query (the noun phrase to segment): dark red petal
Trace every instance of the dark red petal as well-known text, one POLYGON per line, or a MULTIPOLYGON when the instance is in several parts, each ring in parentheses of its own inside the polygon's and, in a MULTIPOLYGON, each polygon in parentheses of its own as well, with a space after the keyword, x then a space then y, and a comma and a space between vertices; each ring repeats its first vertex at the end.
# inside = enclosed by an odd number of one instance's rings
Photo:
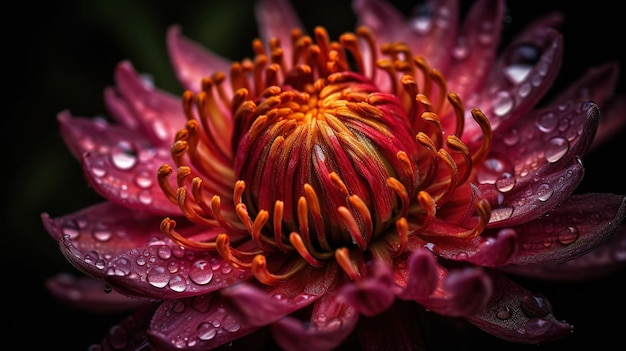
POLYGON ((445 72, 450 87, 454 87, 453 91, 462 97, 471 95, 471 92, 481 91, 495 60, 499 45, 505 7, 504 1, 494 0, 483 0, 475 2, 471 8, 460 29, 456 47, 453 52, 459 53, 464 52, 464 54, 453 54, 450 69, 445 72))
POLYGON ((518 343, 535 344, 546 342, 562 338, 570 334, 573 327, 564 322, 556 320, 548 301, 542 297, 536 296, 525 290, 504 276, 495 272, 490 272, 494 286, 493 293, 489 299, 487 306, 479 313, 466 317, 471 323, 491 334, 500 338, 518 343))
MULTIPOLYGON (((213 73, 220 72, 228 73, 230 69, 230 61, 211 52, 197 43, 181 35, 181 26, 172 26, 168 29, 167 36, 167 49, 176 75, 180 83, 185 89, 197 92, 201 91, 201 78, 210 77, 213 73)), ((231 94, 230 84, 226 81, 225 91, 231 94)))
POLYGON ((376 260, 373 264, 370 275, 354 283, 346 284, 339 292, 339 300, 344 301, 353 306, 363 315, 372 316, 380 313, 386 310, 392 305, 395 298, 393 291, 393 281, 391 269, 383 262, 376 260))
POLYGON ((560 93, 550 104, 556 105, 570 101, 585 101, 590 100, 602 107, 612 97, 617 84, 620 71, 619 64, 615 62, 611 62, 597 67, 592 67, 587 70, 584 75, 579 78, 572 84, 568 85, 568 88, 560 93))
POLYGON ((334 281, 337 271, 337 267, 329 264, 325 269, 315 268, 308 265, 288 280, 276 285, 269 286, 264 290, 248 284, 238 284, 223 290, 222 294, 230 299, 232 305, 236 307, 238 312, 242 314, 240 318, 246 320, 250 325, 257 326, 267 325, 286 315, 311 304, 325 294, 334 281))
POLYGON ((184 127, 186 120, 182 105, 181 98, 175 96, 155 88, 137 73, 129 61, 123 61, 117 67, 115 71, 116 90, 126 103, 128 110, 132 112, 139 125, 154 145, 165 148, 169 148, 174 139, 176 132, 184 127))
POLYGON ((132 298, 114 291, 107 290, 102 282, 93 278, 86 276, 82 276, 78 277, 67 274, 59 274, 46 280, 46 287, 58 301, 84 311, 107 314, 125 312, 140 307, 149 303, 148 300, 132 298))
POLYGON ((420 248, 411 252, 406 261, 401 257, 398 262, 394 262, 394 278, 397 284, 402 288, 397 294, 399 298, 407 300, 415 300, 425 298, 435 291, 439 282, 439 274, 442 269, 437 263, 434 255, 428 249, 420 248))
POLYGON ((612 274, 626 267, 626 225, 621 225, 611 236, 608 240, 597 246, 587 254, 562 263, 533 265, 510 265, 502 268, 506 272, 529 277, 557 281, 587 281, 602 278, 612 274))
POLYGON ((601 112, 602 114, 599 127, 596 136, 590 150, 594 150, 603 144, 611 140, 620 136, 626 129, 626 94, 621 94, 616 96, 606 104, 602 106, 601 112))
POLYGON ((516 254, 518 247, 517 233, 513 230, 508 229, 488 231, 477 237, 470 240, 441 237, 428 238, 433 243, 438 256, 444 257, 448 259, 458 260, 471 262, 481 266, 499 266, 506 263, 511 257, 516 254))
POLYGON ((507 263, 516 264, 541 263, 557 263, 566 261, 585 254, 607 239, 623 221, 626 211, 626 199, 623 195, 605 194, 584 194, 571 196, 553 211, 533 221, 511 228, 516 231, 519 239, 519 246, 518 253, 507 263))
MULTIPOLYGON (((503 53, 500 59, 491 70, 496 76, 491 78, 484 90, 490 93, 484 94, 479 94, 465 102, 465 106, 479 106, 489 119, 493 130, 496 136, 504 130, 509 130, 509 126, 519 118, 525 118, 527 112, 531 110, 552 86, 561 66, 563 50, 563 39, 561 34, 550 28, 544 28, 528 33, 530 34, 512 42, 503 53), (528 64, 520 64, 509 58, 516 56, 516 50, 537 50, 540 57, 528 64), (524 74, 514 74, 506 73, 519 66, 523 66, 524 74)), ((470 148, 475 147, 475 143, 479 143, 482 136, 478 125, 468 116, 465 124, 466 128, 462 138, 470 148)))
POLYGON ((304 322, 291 316, 284 317, 272 325, 272 333, 277 343, 286 351, 300 351, 305 350, 318 351, 333 350, 341 344, 355 328, 359 317, 358 312, 350 305, 340 302, 337 298, 337 289, 346 282, 342 280, 335 282, 322 297, 313 304, 313 309, 309 320, 304 322))
POLYGON ((413 303, 407 302, 398 301, 387 311, 373 317, 362 317, 360 318, 355 331, 360 342, 361 351, 392 351, 396 350, 415 351, 424 351, 426 350, 423 340, 423 333, 420 327, 420 322, 417 317, 416 307, 413 303))
POLYGON ((131 315, 127 317, 120 323, 111 327, 109 331, 100 344, 90 346, 89 350, 108 351, 131 351, 144 350, 147 345, 147 329, 149 325, 151 316, 158 305, 154 304, 150 304, 138 309, 131 315))
POLYGON ((519 121, 508 130, 495 135, 491 154, 476 173, 481 193, 490 200, 492 211, 489 227, 514 225, 531 220, 555 207, 575 190, 583 176, 583 168, 580 159, 590 145, 598 126, 599 112, 597 105, 590 103, 569 103, 534 112, 524 120, 519 121))
POLYGON ((237 319, 225 298, 216 293, 198 296, 190 298, 163 301, 154 314, 148 332, 151 345, 157 346, 157 350, 166 350, 183 349, 189 351, 202 351, 212 349, 238 339, 256 330, 245 321, 237 319))
POLYGON ((441 315, 454 316, 460 317, 475 313, 483 308, 487 303, 493 292, 493 288, 492 283, 488 275, 481 269, 477 267, 468 267, 466 268, 450 270, 443 276, 441 284, 434 294, 424 299, 417 299, 416 301, 428 309, 441 315))

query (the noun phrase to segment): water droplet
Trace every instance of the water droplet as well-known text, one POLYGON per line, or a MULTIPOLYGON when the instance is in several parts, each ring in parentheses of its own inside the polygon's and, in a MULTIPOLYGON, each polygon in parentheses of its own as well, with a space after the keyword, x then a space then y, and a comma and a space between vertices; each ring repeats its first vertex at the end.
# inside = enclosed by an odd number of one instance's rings
POLYGON ((452 51, 452 55, 456 60, 461 61, 467 58, 469 55, 471 51, 467 44, 466 40, 463 38, 459 38, 457 42, 452 51))
POLYGON ((569 149, 570 144, 566 139, 558 137, 554 137, 556 138, 552 138, 547 142, 545 152, 545 157, 548 162, 552 163, 556 162, 562 158, 566 154, 569 149))
POLYGON ((210 265, 208 261, 201 259, 194 262, 189 269, 189 278, 195 283, 199 285, 203 285, 208 284, 212 280, 213 276, 213 272, 210 265))
POLYGON ((91 168, 91 173, 97 177, 99 177, 100 178, 105 176, 106 174, 106 169, 100 165, 93 165, 91 168))
POLYGON ((179 271, 180 267, 179 263, 176 261, 173 261, 169 262, 167 267, 169 272, 171 273, 175 273, 179 271))
POLYGON ((491 215, 490 222, 496 222, 504 220, 510 218, 513 213, 513 208, 508 206, 501 206, 503 207, 499 207, 492 210, 491 215))
POLYGON ((556 115, 553 112, 550 111, 543 113, 537 118, 536 123, 536 124, 540 131, 547 133, 553 131, 557 125, 559 120, 556 115))
POLYGON ((140 266, 144 266, 146 263, 145 257, 141 256, 138 256, 136 260, 136 264, 140 266))
POLYGON ((204 322, 199 325, 196 331, 196 335, 200 340, 204 340, 204 341, 213 339, 216 336, 217 332, 215 328, 209 323, 204 322))
POLYGON ((503 192, 508 192, 508 191, 512 190, 516 183, 516 179, 512 174, 508 172, 504 172, 496 181, 495 184, 498 191, 503 192))
POLYGON ((542 183, 542 184, 538 186, 536 191, 537 197, 540 201, 546 201, 551 197, 553 193, 553 189, 551 187, 548 183, 542 183))
POLYGON ((431 7, 426 4, 418 4, 413 10, 410 22, 412 26, 417 32, 421 34, 425 34, 429 32, 433 25, 433 16, 434 14, 431 7))
POLYGON ((559 242, 565 245, 571 244, 572 243, 578 239, 579 235, 579 234, 578 230, 574 227, 569 226, 561 232, 559 234, 558 238, 559 242))
POLYGON ((228 315, 226 315, 222 323, 222 328, 226 331, 230 332, 234 332, 238 331, 241 327, 241 326, 232 316, 228 315))
POLYGON ((126 141, 120 141, 117 145, 112 151, 111 156, 111 160, 114 166, 122 170, 127 170, 133 168, 137 163, 137 153, 131 143, 126 141))
POLYGON ((505 59, 506 64, 503 69, 503 72, 506 78, 513 84, 518 84, 526 78, 533 68, 540 60, 541 52, 533 43, 520 43, 509 52, 505 59))
POLYGON ((500 306, 497 311, 496 313, 496 317, 501 320, 507 320, 511 318, 513 313, 512 309, 510 307, 506 306, 500 306))
POLYGON ((92 230, 92 235, 96 241, 105 242, 111 239, 113 233, 109 230, 104 228, 94 228, 93 232, 92 230))
POLYGON ((74 221, 66 221, 62 229, 62 233, 64 236, 66 235, 70 237, 70 239, 77 239, 80 234, 80 230, 78 224, 74 221))
POLYGON ((169 284, 169 288, 173 291, 177 292, 181 292, 185 291, 187 287, 187 283, 186 278, 179 274, 176 274, 170 279, 169 284))
POLYGON ((164 260, 165 260, 169 259, 172 255, 172 251, 170 247, 165 245, 158 247, 157 252, 158 257, 164 260))
POLYGON ((118 325, 114 325, 116 326, 111 327, 109 331, 107 340, 110 344, 113 349, 119 350, 124 349, 128 345, 129 339, 128 331, 124 328, 118 325))
POLYGON ((161 288, 165 287, 168 283, 170 279, 170 274, 164 267, 160 266, 155 266, 148 270, 147 275, 147 279, 150 285, 155 286, 153 287, 161 288))
POLYGON ((136 177, 135 178, 135 184, 139 187, 143 189, 146 189, 152 186, 155 176, 151 173, 148 171, 144 169, 137 173, 136 177))
POLYGON ((493 113, 497 116, 503 116, 510 112, 514 105, 514 100, 510 93, 506 91, 501 91, 495 96, 493 104, 493 113))
POLYGON ((520 301, 520 306, 523 312, 528 316, 532 318, 537 317, 544 317, 549 314, 551 308, 548 302, 544 297, 540 296, 527 296, 529 295, 523 297, 521 303, 520 301))

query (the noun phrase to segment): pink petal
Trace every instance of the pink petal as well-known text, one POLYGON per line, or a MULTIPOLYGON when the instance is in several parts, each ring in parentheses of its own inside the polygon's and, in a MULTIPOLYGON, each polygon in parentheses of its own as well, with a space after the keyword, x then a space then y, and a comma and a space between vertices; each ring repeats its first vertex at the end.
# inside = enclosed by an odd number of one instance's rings
POLYGON ((279 346, 287 351, 316 351, 333 350, 341 344, 355 328, 359 315, 353 307, 337 300, 337 290, 345 281, 337 282, 329 288, 328 292, 313 304, 313 309, 309 321, 304 322, 293 317, 288 316, 281 319, 272 325, 272 333, 279 346))
POLYGON ((360 314, 367 316, 373 316, 385 311, 393 304, 395 297, 393 290, 393 280, 390 268, 384 262, 374 260, 370 275, 354 283, 347 284, 340 290, 338 300, 343 301, 355 307, 360 314))
POLYGON ((553 211, 533 221, 514 227, 519 239, 519 252, 508 262, 515 264, 542 263, 560 263, 579 256, 587 252, 608 238, 622 222, 626 214, 626 197, 621 195, 605 194, 585 194, 571 196, 553 211))
MULTIPOLYGON (((549 28, 536 28, 536 30, 511 42, 491 70, 498 74, 491 78, 483 90, 488 93, 465 98, 464 105, 469 106, 479 106, 489 119, 495 135, 507 130, 516 119, 523 117, 532 109, 551 87, 560 69, 563 52, 563 40, 561 34, 549 28), (527 51, 536 51, 537 59, 529 62, 516 58, 520 56, 525 57, 527 51)), ((462 139, 472 148, 481 135, 479 127, 467 113, 464 133, 462 139)))
POLYGON ((238 339, 256 330, 246 322, 236 318, 226 300, 218 294, 209 294, 189 298, 163 301, 155 312, 148 331, 150 343, 158 349, 183 349, 189 351, 202 351, 212 349, 238 339))
POLYGON ((427 298, 436 289, 439 282, 440 273, 444 274, 441 267, 437 264, 434 254, 427 249, 421 248, 413 251, 409 256, 407 262, 402 260, 394 263, 394 276, 395 282, 402 288, 398 293, 399 298, 407 300, 415 300, 427 298))
POLYGON ((308 266, 288 280, 277 285, 269 286, 264 290, 248 284, 238 284, 222 291, 222 294, 230 299, 232 304, 236 307, 238 312, 244 315, 240 318, 246 320, 250 325, 257 326, 267 325, 286 315, 311 304, 325 294, 334 280, 338 268, 330 264, 325 270, 308 266))
POLYGON ((148 300, 134 298, 130 298, 113 290, 107 290, 102 282, 87 276, 76 277, 68 274, 59 274, 46 280, 46 287, 57 300, 81 310, 96 313, 107 313, 105 314, 126 312, 148 304, 148 300))
POLYGON ((492 280, 494 287, 493 292, 486 307, 479 313, 466 317, 471 323, 491 334, 503 339, 518 343, 535 344, 542 343, 562 338, 570 334, 573 327, 564 322, 556 320, 548 301, 541 297, 533 295, 502 275, 491 272, 492 280))
POLYGON ((481 90, 496 58, 504 14, 504 1, 494 0, 482 0, 474 3, 458 34, 455 50, 456 54, 451 55, 453 60, 449 69, 445 72, 450 88, 461 97, 467 96, 472 92, 481 90))
POLYGON ((183 110, 181 98, 159 90, 153 87, 151 82, 148 82, 137 73, 128 61, 123 61, 117 67, 115 72, 116 90, 128 107, 128 111, 132 112, 140 127, 146 134, 153 145, 165 148, 169 148, 177 131, 184 128, 186 122, 186 118, 183 110))
POLYGON ((277 38, 280 42, 283 53, 288 70, 292 65, 291 60, 293 49, 291 34, 292 29, 301 29, 304 33, 305 29, 292 5, 288 1, 280 0, 263 0, 256 3, 255 12, 259 31, 264 44, 268 43, 270 39, 277 38))
MULTIPOLYGON (((167 36, 167 45, 168 51, 175 73, 183 88, 195 92, 201 91, 201 80, 206 77, 211 77, 212 74, 218 72, 229 72, 231 62, 209 51, 204 47, 182 35, 180 26, 172 26, 168 29, 167 36)), ((230 87, 225 86, 225 90, 228 94, 232 94, 230 87)), ((228 81, 223 83, 229 85, 228 81)))
POLYGON ((538 111, 527 116, 525 120, 520 121, 507 130, 495 135, 491 154, 479 170, 477 177, 482 194, 490 199, 492 211, 489 227, 512 225, 526 222, 550 210, 575 190, 583 175, 583 170, 580 158, 588 149, 597 128, 599 116, 597 105, 590 103, 575 104, 571 103, 538 111))
POLYGON ((416 301, 428 309, 441 315, 462 317, 475 313, 480 310, 486 305, 492 294, 494 289, 488 275, 481 269, 477 267, 468 267, 466 268, 449 270, 442 278, 441 283, 438 288, 431 296, 421 299, 416 299, 416 301))
POLYGON ((97 192, 107 199, 122 205, 150 213, 163 215, 181 213, 180 208, 167 199, 158 185, 156 172, 161 164, 172 162, 168 150, 154 148, 150 142, 139 132, 124 128, 118 125, 112 125, 103 120, 72 117, 67 111, 62 111, 57 117, 62 134, 73 154, 82 158, 85 177, 97 192))

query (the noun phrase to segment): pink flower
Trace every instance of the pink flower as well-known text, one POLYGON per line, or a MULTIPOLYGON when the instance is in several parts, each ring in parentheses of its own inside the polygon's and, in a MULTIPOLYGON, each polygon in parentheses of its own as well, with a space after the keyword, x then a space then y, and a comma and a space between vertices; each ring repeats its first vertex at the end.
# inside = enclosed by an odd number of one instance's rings
POLYGON ((263 39, 252 43, 256 57, 235 63, 215 55, 183 36, 177 25, 168 31, 167 42, 174 70, 186 91, 180 99, 154 87, 124 61, 115 69, 116 87, 105 91, 105 100, 115 124, 60 112, 58 119, 67 145, 81 161, 87 181, 108 201, 56 219, 42 214, 44 224, 71 264, 115 292, 101 295, 102 284, 60 276, 48 284, 55 295, 68 299, 70 288, 87 292, 76 304, 97 310, 135 308, 135 312, 93 349, 111 350, 160 349, 208 350, 236 341, 269 327, 277 344, 287 350, 331 350, 355 335, 363 349, 377 349, 392 339, 402 348, 424 348, 413 310, 463 318, 494 336, 514 342, 538 344, 570 335, 572 326, 556 317, 547 299, 533 294, 510 278, 511 274, 555 280, 593 278, 620 267, 617 241, 624 240, 625 195, 574 193, 583 176, 582 156, 624 125, 624 99, 612 97, 618 66, 612 63, 594 68, 549 102, 542 101, 555 79, 562 61, 562 37, 554 28, 562 18, 555 14, 538 19, 498 52, 504 1, 477 1, 458 27, 458 1, 430 1, 425 13, 410 20, 382 0, 357 0, 352 3, 360 22, 356 31, 332 40, 322 26, 307 35, 290 5, 284 0, 262 0, 256 9, 263 39))

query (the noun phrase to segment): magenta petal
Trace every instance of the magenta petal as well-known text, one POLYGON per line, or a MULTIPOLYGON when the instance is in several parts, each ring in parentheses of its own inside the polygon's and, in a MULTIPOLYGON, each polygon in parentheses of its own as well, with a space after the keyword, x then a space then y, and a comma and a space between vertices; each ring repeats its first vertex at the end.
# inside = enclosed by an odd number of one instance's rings
POLYGON ((571 196, 555 210, 533 221, 514 227, 519 239, 519 252, 508 262, 514 264, 543 263, 557 263, 566 261, 584 254, 608 238, 623 221, 626 211, 626 197, 621 195, 605 194, 583 194, 571 196))
POLYGON ((465 55, 451 55, 453 59, 446 73, 450 85, 459 96, 469 96, 471 92, 481 90, 495 59, 500 40, 498 33, 500 33, 503 21, 505 6, 504 1, 496 0, 482 0, 474 3, 460 30, 457 39, 457 52, 466 51, 465 55))
POLYGON ((335 284, 327 294, 313 304, 313 310, 309 321, 303 322, 295 318, 288 316, 281 319, 272 325, 272 332, 275 339, 280 346, 287 351, 300 351, 304 350, 317 351, 333 350, 341 344, 354 329, 360 316, 352 306, 339 302, 337 299, 336 288, 342 284, 335 284))
MULTIPOLYGON (((167 46, 169 55, 176 75, 182 86, 186 89, 195 92, 201 91, 201 79, 205 77, 211 77, 212 74, 218 72, 229 72, 230 68, 230 61, 215 54, 193 41, 190 40, 182 35, 180 26, 172 26, 168 29, 167 36, 167 46)), ((225 86, 225 91, 230 92, 229 82, 223 82, 228 86, 225 86)))
POLYGON ((208 294, 191 298, 163 301, 154 314, 148 332, 151 345, 157 346, 159 350, 183 349, 189 351, 202 351, 212 349, 240 338, 256 330, 256 328, 235 317, 231 308, 220 294, 208 294))
POLYGON ((498 230, 488 230, 478 237, 471 240, 448 238, 430 238, 437 250, 438 255, 449 259, 466 261, 474 263, 481 266, 499 266, 508 262, 510 258, 516 254, 518 247, 517 235, 515 231, 509 228, 498 230))
POLYGON ((145 299, 130 298, 115 291, 108 291, 102 282, 87 276, 76 277, 68 274, 60 274, 51 278, 46 281, 46 287, 56 299, 75 308, 85 311, 100 313, 115 313, 126 312, 150 303, 145 299))
POLYGON ((399 298, 407 300, 415 300, 425 298, 435 291, 439 282, 439 275, 441 268, 437 263, 434 255, 427 249, 421 248, 413 251, 408 258, 408 262, 400 264, 394 264, 396 281, 402 288, 398 295, 399 298), (407 267, 406 271, 398 267, 407 267))
POLYGON ((605 277, 614 273, 626 267, 626 225, 621 225, 610 237, 608 240, 597 246, 586 254, 561 263, 535 265, 531 264, 527 265, 510 265, 501 268, 506 272, 518 275, 555 281, 589 281, 605 277))
POLYGON ((393 286, 394 282, 391 275, 391 271, 387 265, 380 261, 374 261, 371 274, 355 283, 346 285, 340 290, 338 300, 346 302, 356 308, 359 313, 368 316, 372 316, 380 313, 386 310, 392 305, 395 298, 393 291, 393 286))
POLYGON ((487 303, 493 292, 493 287, 488 275, 481 269, 477 267, 470 267, 466 268, 452 270, 448 272, 438 290, 428 298, 416 300, 421 304, 428 309, 440 314, 450 316, 465 316, 475 313, 483 308, 487 303))
POLYGON ((158 305, 150 304, 138 309, 131 315, 127 317, 121 322, 111 327, 108 333, 99 345, 94 345, 90 346, 89 350, 109 351, 128 351, 143 350, 147 343, 147 330, 153 313, 158 305))
POLYGON ((564 322, 559 321, 554 318, 549 302, 540 296, 536 296, 525 290, 504 276, 491 271, 492 280, 494 287, 493 294, 490 298, 486 308, 479 313, 466 317, 471 323, 488 332, 503 339, 519 343, 536 344, 551 341, 565 337, 572 332, 572 326, 564 322))
POLYGON ((569 101, 582 101, 591 100, 602 107, 610 98, 613 94, 618 80, 620 68, 617 63, 611 62, 598 67, 590 67, 585 74, 573 83, 569 85, 567 89, 561 92, 558 96, 551 104, 555 105, 569 101))
POLYGON ((154 145, 165 148, 169 148, 174 139, 176 132, 185 127, 186 119, 180 98, 160 90, 153 87, 152 83, 143 78, 139 75, 128 61, 123 61, 117 67, 115 72, 116 90, 125 101, 128 107, 128 111, 132 112, 142 129, 154 145))
POLYGON ((242 318, 252 325, 260 326, 269 324, 286 315, 309 305, 325 294, 335 278, 337 267, 330 264, 326 269, 321 269, 310 267, 303 268, 299 273, 283 283, 273 286, 269 286, 264 290, 248 284, 238 284, 223 290, 222 294, 230 299, 239 312, 243 314, 242 318))

